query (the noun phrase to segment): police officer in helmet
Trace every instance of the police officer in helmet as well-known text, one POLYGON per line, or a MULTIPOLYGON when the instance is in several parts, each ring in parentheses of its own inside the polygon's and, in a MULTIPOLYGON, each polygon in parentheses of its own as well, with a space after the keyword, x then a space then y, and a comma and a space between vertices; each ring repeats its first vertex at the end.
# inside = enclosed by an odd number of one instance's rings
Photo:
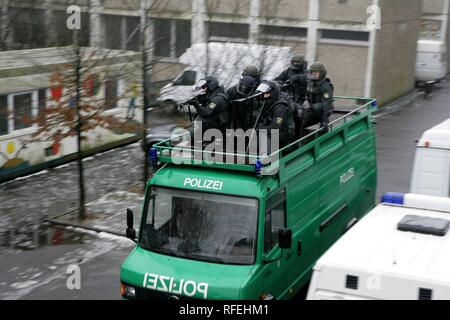
POLYGON ((251 76, 245 75, 240 79, 239 83, 229 89, 227 93, 230 99, 230 110, 232 125, 232 129, 243 129, 244 131, 251 127, 251 115, 254 108, 255 101, 252 99, 245 100, 254 93, 257 86, 256 80, 251 76))
POLYGON ((291 64, 288 69, 283 72, 277 77, 273 80, 282 86, 283 90, 289 94, 293 98, 295 102, 302 104, 306 100, 307 80, 307 63, 303 55, 295 54, 291 60, 291 64))
POLYGON ((248 76, 253 77, 257 85, 255 88, 260 84, 261 80, 261 73, 258 67, 254 65, 249 65, 245 67, 242 74, 242 77, 248 76))
POLYGON ((196 109, 202 125, 203 132, 209 129, 218 129, 225 132, 229 123, 229 98, 222 87, 219 84, 218 80, 212 76, 208 76, 198 82, 195 89, 197 95, 195 99, 191 101, 196 109))
POLYGON ((333 100, 333 94, 334 88, 330 79, 326 77, 327 73, 325 66, 321 62, 316 62, 311 65, 308 77, 307 95, 308 107, 304 105, 295 112, 295 130, 296 139, 300 138, 303 134, 304 128, 317 124, 326 130, 328 130, 329 118, 334 109, 333 100))
POLYGON ((262 93, 262 104, 259 110, 256 119, 256 125, 255 127, 258 132, 263 129, 267 130, 269 138, 273 137, 270 131, 275 129, 279 130, 279 143, 280 147, 286 146, 289 142, 290 139, 289 120, 292 116, 289 107, 288 102, 284 100, 279 87, 277 83, 272 81, 263 81, 256 90, 256 93, 262 93))

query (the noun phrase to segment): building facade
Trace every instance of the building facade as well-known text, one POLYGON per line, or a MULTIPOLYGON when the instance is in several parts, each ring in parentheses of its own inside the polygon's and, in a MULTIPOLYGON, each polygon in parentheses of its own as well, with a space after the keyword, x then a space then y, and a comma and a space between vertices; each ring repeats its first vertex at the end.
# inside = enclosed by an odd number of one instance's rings
POLYGON ((152 80, 163 81, 177 74, 180 69, 169 67, 191 44, 208 41, 223 41, 291 46, 297 52, 304 54, 310 63, 319 60, 325 63, 335 86, 336 94, 350 96, 374 96, 382 103, 386 103, 413 89, 416 48, 420 30, 419 26, 423 9, 422 0, 130 0, 81 0, 76 1, 58 0, 30 1, 32 5, 25 5, 25 1, 9 1, 9 6, 18 12, 25 7, 29 10, 38 10, 33 23, 27 32, 14 30, 10 35, 8 41, 17 45, 31 43, 35 46, 47 46, 63 41, 71 42, 70 36, 63 24, 68 4, 76 3, 82 7, 82 40, 91 46, 114 49, 139 50, 140 44, 141 6, 148 6, 150 44, 160 64, 168 64, 155 73, 152 80), (49 34, 46 39, 35 37, 39 25, 45 25, 49 34), (374 22, 375 28, 371 28, 367 21, 374 22))

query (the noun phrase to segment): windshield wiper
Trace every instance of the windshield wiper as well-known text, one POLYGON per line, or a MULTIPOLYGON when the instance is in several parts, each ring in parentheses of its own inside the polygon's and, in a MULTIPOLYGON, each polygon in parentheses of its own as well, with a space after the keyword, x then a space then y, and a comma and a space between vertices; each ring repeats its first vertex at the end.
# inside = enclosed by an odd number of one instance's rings
POLYGON ((206 261, 219 263, 223 264, 227 264, 226 263, 223 259, 217 257, 204 255, 194 253, 194 254, 185 255, 186 258, 198 258, 206 261))
POLYGON ((184 255, 172 250, 163 248, 157 248, 149 246, 146 246, 141 244, 142 247, 147 250, 157 253, 164 254, 176 257, 183 258, 186 256, 184 255))

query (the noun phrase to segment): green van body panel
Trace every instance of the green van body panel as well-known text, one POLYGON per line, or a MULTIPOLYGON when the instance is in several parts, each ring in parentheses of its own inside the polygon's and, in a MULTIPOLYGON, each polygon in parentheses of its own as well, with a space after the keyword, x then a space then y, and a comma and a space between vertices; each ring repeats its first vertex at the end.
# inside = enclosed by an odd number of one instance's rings
POLYGON ((197 191, 259 199, 256 257, 253 265, 231 265, 184 259, 145 250, 138 244, 122 265, 120 278, 123 283, 144 290, 151 290, 166 294, 162 298, 172 295, 182 298, 255 300, 270 293, 275 299, 290 299, 309 282, 314 264, 319 257, 344 234, 353 221, 362 217, 375 206, 377 174, 376 161, 376 140, 372 117, 374 100, 365 99, 368 110, 360 110, 328 132, 300 146, 294 151, 280 157, 278 174, 259 176, 249 169, 236 168, 228 169, 226 164, 214 166, 202 165, 176 165, 165 159, 168 163, 157 171, 148 183, 148 188, 154 186, 197 191), (282 190, 285 195, 286 227, 292 230, 292 249, 280 249, 277 244, 269 253, 264 254, 264 239, 266 204, 268 199, 282 190), (220 188, 209 190, 191 186, 186 180, 194 178, 222 182, 220 188), (187 290, 181 292, 176 289, 188 281, 187 290), (149 286, 148 277, 150 273, 151 281, 149 286), (157 281, 155 286, 155 277, 161 277, 157 281))

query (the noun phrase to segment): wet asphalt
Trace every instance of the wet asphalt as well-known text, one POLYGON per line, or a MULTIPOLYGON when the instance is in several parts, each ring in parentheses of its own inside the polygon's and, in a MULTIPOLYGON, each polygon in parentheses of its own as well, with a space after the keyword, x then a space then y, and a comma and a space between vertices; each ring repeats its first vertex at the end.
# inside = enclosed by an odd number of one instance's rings
MULTIPOLYGON (((15 239, 4 240, 0 245, 0 299, 120 299, 119 282, 120 265, 133 248, 133 243, 126 239, 115 237, 84 236, 68 242, 59 241, 61 237, 60 232, 50 227, 39 248, 15 247, 11 245, 15 239), (71 274, 66 272, 69 265, 76 265, 80 267, 81 289, 68 290, 67 282, 71 274)), ((450 117, 450 80, 437 85, 431 98, 427 101, 420 97, 400 108, 382 109, 376 117, 378 172, 378 199, 386 191, 408 192, 414 156, 415 142, 425 130, 450 117)), ((76 163, 60 167, 41 174, 0 185, 0 231, 25 219, 31 220, 72 209, 76 206, 77 196, 76 181, 76 163)), ((133 185, 138 181, 142 171, 142 153, 139 142, 132 145, 93 157, 87 161, 89 201, 97 199, 112 191, 121 190, 133 185)))

